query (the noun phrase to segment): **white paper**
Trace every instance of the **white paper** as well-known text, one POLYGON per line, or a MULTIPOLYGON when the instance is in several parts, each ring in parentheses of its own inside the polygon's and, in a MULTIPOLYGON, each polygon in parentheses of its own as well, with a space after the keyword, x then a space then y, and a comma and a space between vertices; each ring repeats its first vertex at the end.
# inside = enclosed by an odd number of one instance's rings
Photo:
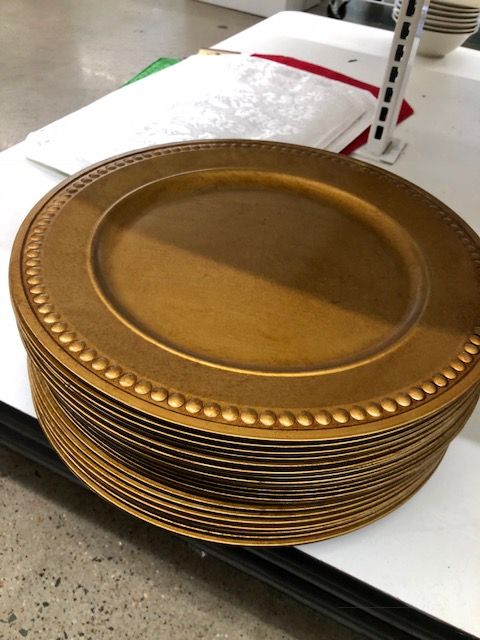
POLYGON ((180 63, 120 89, 28 136, 27 141, 27 157, 68 174, 73 173, 93 163, 118 154, 147 146, 196 139, 234 138, 282 141, 339 151, 369 125, 375 105, 375 98, 368 92, 349 85, 274 62, 244 55, 193 56, 180 63))

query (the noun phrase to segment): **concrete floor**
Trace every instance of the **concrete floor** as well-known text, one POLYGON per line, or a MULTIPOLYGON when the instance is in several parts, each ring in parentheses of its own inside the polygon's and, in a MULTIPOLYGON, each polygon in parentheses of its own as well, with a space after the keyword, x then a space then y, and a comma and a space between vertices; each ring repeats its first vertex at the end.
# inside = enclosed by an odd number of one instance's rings
MULTIPOLYGON (((0 638, 127 640, 140 638, 160 640, 235 639, 360 640, 360 636, 315 613, 274 590, 210 558, 201 557, 182 540, 129 517, 83 489, 6 450, 0 448, 0 638)), ((22 140, 27 133, 114 89, 159 56, 183 56, 214 43, 257 22, 255 17, 187 0, 24 0, 1 0, 0 13, 0 150, 22 140)))
POLYGON ((5 148, 23 139, 26 134, 86 104, 118 87, 160 56, 183 57, 223 39, 256 23, 260 18, 191 0, 101 0, 37 0, 0 0, 0 79, 0 148, 5 148))
POLYGON ((134 519, 82 488, 41 468, 17 455, 0 448, 0 505, 2 516, 0 535, 0 639, 5 640, 27 638, 46 640, 139 640, 194 640, 198 639, 219 640, 360 640, 360 636, 315 613, 273 589, 209 557, 205 557, 194 551, 181 539, 134 519))

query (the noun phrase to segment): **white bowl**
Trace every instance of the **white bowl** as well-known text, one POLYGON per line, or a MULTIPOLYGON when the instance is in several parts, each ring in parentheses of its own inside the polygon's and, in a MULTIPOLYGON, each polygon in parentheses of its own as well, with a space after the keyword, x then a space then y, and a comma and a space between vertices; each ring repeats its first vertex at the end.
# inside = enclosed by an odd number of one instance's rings
POLYGON ((432 14, 428 14, 425 21, 432 22, 445 22, 454 26, 470 26, 479 22, 479 18, 477 17, 467 20, 461 20, 449 18, 432 14))
POLYGON ((467 7, 459 5, 452 5, 437 1, 431 1, 429 7, 429 11, 434 10, 452 14, 465 16, 471 14, 476 14, 480 11, 480 7, 467 7))
POLYGON ((478 31, 478 26, 471 30, 451 30, 438 27, 426 26, 423 31, 438 32, 436 33, 449 34, 457 35, 460 34, 465 34, 468 36, 472 35, 478 31))
MULTIPOLYGON (((461 22, 441 19, 434 16, 427 15, 424 25, 424 28, 431 27, 445 32, 460 33, 472 33, 476 31, 479 23, 478 18, 473 20, 461 22)), ((394 8, 392 12, 392 16, 395 22, 398 21, 399 12, 400 11, 394 8)))
POLYGON ((466 41, 470 34, 446 34, 424 30, 422 33, 418 49, 418 54, 428 57, 443 57, 460 46, 466 41))
POLYGON ((448 22, 437 20, 430 20, 426 19, 424 27, 432 27, 437 29, 450 31, 455 32, 467 32, 476 30, 478 25, 478 21, 474 21, 471 23, 460 24, 448 22))
MULTIPOLYGON (((476 15, 480 8, 480 0, 471 0, 476 2, 475 6, 466 6, 462 3, 456 4, 451 4, 432 0, 429 6, 429 10, 436 10, 449 13, 460 16, 476 15)), ((394 0, 394 4, 395 8, 400 8, 401 0, 394 0)))
MULTIPOLYGON (((460 13, 456 11, 446 12, 442 10, 438 10, 430 6, 426 17, 434 17, 445 20, 462 21, 472 21, 477 19, 480 15, 480 10, 474 10, 468 13, 460 13)), ((396 3, 393 9, 398 15, 400 11, 400 3, 396 3)))
POLYGON ((457 14, 451 13, 446 13, 430 9, 427 15, 428 18, 434 18, 442 20, 450 21, 455 22, 469 22, 474 21, 479 19, 480 13, 479 11, 473 13, 466 16, 461 16, 457 14))
POLYGON ((428 12, 429 13, 441 14, 446 16, 459 18, 466 19, 479 15, 480 11, 479 9, 474 9, 467 11, 460 10, 460 8, 456 9, 446 9, 442 7, 435 5, 434 6, 430 5, 428 12))
POLYGON ((480 9, 480 0, 448 0, 448 2, 444 2, 443 0, 434 0, 433 5, 441 5, 448 9, 448 8, 453 9, 457 7, 462 10, 468 11, 470 9, 480 9))

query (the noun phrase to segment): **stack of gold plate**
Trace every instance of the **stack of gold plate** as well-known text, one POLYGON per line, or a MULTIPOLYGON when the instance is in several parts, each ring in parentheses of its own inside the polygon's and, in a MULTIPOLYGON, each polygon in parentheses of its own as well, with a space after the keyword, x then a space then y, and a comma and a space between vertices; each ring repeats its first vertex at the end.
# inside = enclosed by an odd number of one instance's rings
POLYGON ((11 292, 21 334, 29 355, 32 391, 41 426, 66 464, 98 494, 136 516, 170 530, 200 538, 233 544, 276 545, 313 541, 347 532, 383 516, 411 496, 435 470, 451 441, 469 417, 479 395, 480 297, 480 251, 478 238, 459 217, 427 193, 385 171, 337 155, 306 148, 264 142, 220 141, 163 146, 114 158, 66 180, 35 207, 19 231, 11 260, 11 292))

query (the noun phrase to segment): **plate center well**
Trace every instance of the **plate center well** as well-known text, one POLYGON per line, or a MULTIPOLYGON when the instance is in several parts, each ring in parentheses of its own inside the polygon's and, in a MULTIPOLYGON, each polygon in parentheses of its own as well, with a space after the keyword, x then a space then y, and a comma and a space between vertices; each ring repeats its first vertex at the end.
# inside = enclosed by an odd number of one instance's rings
POLYGON ((263 375, 308 375, 338 367, 352 366, 389 348, 410 328, 423 309, 427 289, 424 267, 409 236, 389 217, 364 200, 319 182, 290 175, 259 171, 215 169, 188 173, 153 182, 129 194, 107 210, 94 233, 91 256, 92 268, 102 297, 113 312, 134 330, 161 348, 206 365, 263 375))

